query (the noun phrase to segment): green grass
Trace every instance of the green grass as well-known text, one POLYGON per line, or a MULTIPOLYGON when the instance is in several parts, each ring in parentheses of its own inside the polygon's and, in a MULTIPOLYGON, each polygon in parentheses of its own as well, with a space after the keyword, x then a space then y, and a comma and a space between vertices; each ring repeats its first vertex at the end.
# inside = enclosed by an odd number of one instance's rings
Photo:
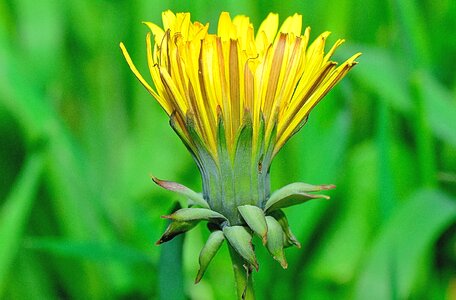
POLYGON ((122 57, 118 44, 124 41, 139 69, 146 70, 144 20, 160 23, 161 10, 190 11, 194 19, 215 24, 221 10, 249 15, 256 26, 271 11, 278 12, 282 19, 296 12, 303 14, 304 24, 312 26, 312 37, 327 29, 348 41, 338 52, 339 61, 358 51, 363 52, 360 63, 325 99, 312 113, 306 126, 281 150, 272 167, 273 189, 298 180, 315 184, 332 183, 337 185, 331 201, 311 202, 288 212, 290 224, 304 247, 285 251, 290 267, 284 271, 261 247, 257 247, 261 272, 253 274, 258 299, 455 299, 456 295, 456 82, 453 63, 456 59, 456 42, 453 31, 456 25, 456 2, 448 0, 438 2, 405 0, 381 1, 269 1, 267 5, 260 1, 107 1, 7 0, 0 2, 0 291, 0 299, 234 299, 235 291, 228 250, 223 246, 200 284, 194 285, 199 252, 208 233, 203 225, 181 239, 159 247, 154 245, 166 225, 159 217, 173 209, 179 198, 153 185, 148 174, 183 183, 195 190, 200 190, 201 180, 191 157, 172 130, 164 113, 136 80, 122 57))

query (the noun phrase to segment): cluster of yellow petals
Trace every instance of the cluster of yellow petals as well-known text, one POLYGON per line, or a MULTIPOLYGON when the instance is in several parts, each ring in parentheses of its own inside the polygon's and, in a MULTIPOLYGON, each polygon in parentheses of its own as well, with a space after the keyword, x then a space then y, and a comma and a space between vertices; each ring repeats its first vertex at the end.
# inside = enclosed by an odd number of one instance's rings
POLYGON ((337 47, 342 44, 344 40, 337 40, 332 48, 325 54, 325 42, 330 33, 326 31, 309 44, 310 27, 306 28, 302 34, 302 17, 298 14, 288 17, 279 29, 279 19, 277 14, 270 14, 262 23, 255 36, 254 28, 248 17, 240 15, 231 19, 229 14, 225 12, 221 13, 216 34, 209 34, 209 24, 204 25, 198 22, 191 22, 189 13, 174 13, 167 11, 162 14, 164 29, 150 22, 144 22, 151 29, 146 38, 148 65, 155 89, 152 88, 135 67, 123 44, 120 45, 130 67, 140 81, 154 97, 169 115, 174 114, 182 131, 191 145, 191 141, 186 128, 185 121, 189 113, 194 117, 196 129, 208 150, 217 158, 217 121, 222 116, 225 127, 228 148, 234 144, 237 131, 244 121, 244 114, 249 113, 253 124, 253 136, 254 142, 259 133, 261 118, 264 118, 265 140, 270 137, 274 126, 277 133, 273 151, 276 153, 305 120, 311 110, 346 74, 356 63, 357 53, 339 66, 330 59, 337 47), (151 32, 154 40, 152 47, 151 32))

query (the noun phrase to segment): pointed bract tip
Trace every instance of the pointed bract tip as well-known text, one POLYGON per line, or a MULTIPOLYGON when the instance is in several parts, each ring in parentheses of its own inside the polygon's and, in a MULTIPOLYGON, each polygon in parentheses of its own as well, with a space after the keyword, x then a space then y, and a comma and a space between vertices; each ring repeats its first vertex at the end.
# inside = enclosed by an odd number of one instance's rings
POLYGON ((161 180, 154 176, 150 174, 151 175, 149 175, 152 181, 156 184, 160 186, 161 180))
POLYGON ((201 269, 199 269, 196 277, 194 283, 195 285, 198 284, 201 280, 203 276, 202 272, 201 274, 201 269))
POLYGON ((259 264, 254 250, 254 246, 250 240, 250 246, 253 251, 254 254, 253 259, 253 266, 257 273, 259 270, 259 264))
POLYGON ((257 273, 259 270, 259 265, 256 259, 256 256, 255 259, 253 266, 257 273))
POLYGON ((288 264, 284 255, 283 254, 279 256, 274 256, 273 258, 280 263, 280 264, 283 269, 287 269, 288 268, 288 264))
POLYGON ((173 216, 171 215, 164 215, 162 216, 161 217, 161 218, 166 219, 173 219, 173 216))
POLYGON ((330 196, 326 195, 318 194, 314 194, 302 193, 302 195, 304 195, 311 199, 324 199, 329 200, 330 198, 330 196))

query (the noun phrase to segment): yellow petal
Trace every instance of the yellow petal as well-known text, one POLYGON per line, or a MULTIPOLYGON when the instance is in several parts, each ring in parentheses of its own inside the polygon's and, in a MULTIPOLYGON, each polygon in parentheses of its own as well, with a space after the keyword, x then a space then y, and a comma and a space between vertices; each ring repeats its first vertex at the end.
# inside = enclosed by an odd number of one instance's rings
MULTIPOLYGON (((274 39, 277 33, 279 19, 278 14, 272 13, 270 13, 264 21, 263 21, 258 30, 257 37, 258 39, 261 32, 264 32, 268 42, 271 43, 274 39)), ((257 41, 257 47, 258 45, 259 41, 258 43, 257 41)))
POLYGON ((162 13, 162 20, 164 28, 164 31, 166 31, 169 29, 174 29, 174 26, 176 17, 174 13, 172 11, 168 10, 162 13))
POLYGON ((176 33, 181 33, 184 39, 184 40, 188 40, 190 36, 189 34, 190 32, 190 13, 178 13, 177 12, 173 30, 171 31, 171 35, 173 35, 176 33))
POLYGON ((291 33, 295 35, 295 36, 299 36, 301 35, 302 21, 302 15, 298 14, 294 14, 294 15, 287 18, 281 27, 279 31, 279 32, 286 33, 291 33))
POLYGON ((233 24, 230 17, 229 13, 225 12, 222 12, 219 18, 217 35, 221 38, 222 41, 227 41, 230 39, 236 39, 237 34, 236 32, 236 28, 233 24))
POLYGON ((167 113, 169 115, 171 114, 172 110, 171 108, 162 97, 160 97, 144 79, 140 73, 135 66, 130 56, 123 43, 121 41, 120 46, 120 47, 125 58, 132 72, 134 73, 137 78, 141 83, 149 92, 160 104, 167 113))
POLYGON ((165 33, 162 28, 161 28, 155 24, 150 22, 143 22, 151 31, 154 36, 155 43, 161 43, 161 42, 163 39, 165 33))

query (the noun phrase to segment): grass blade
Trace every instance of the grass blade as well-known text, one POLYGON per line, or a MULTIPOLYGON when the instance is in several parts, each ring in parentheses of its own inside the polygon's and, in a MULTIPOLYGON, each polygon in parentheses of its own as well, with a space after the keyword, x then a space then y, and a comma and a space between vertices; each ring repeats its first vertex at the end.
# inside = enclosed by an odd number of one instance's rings
POLYGON ((161 252, 158 269, 159 283, 159 299, 165 300, 178 300, 185 299, 183 277, 183 265, 182 267, 183 252, 184 234, 176 237, 173 241, 164 244, 160 246, 161 252))
POLYGON ((431 248, 442 231, 456 220, 456 205, 455 201, 439 191, 423 190, 413 196, 395 211, 389 221, 383 229, 373 247, 369 258, 357 284, 356 299, 390 299, 394 289, 398 294, 394 296, 403 299, 410 298, 420 261, 431 248), (391 283, 392 277, 396 277, 395 284, 391 283), (395 275, 391 274, 392 270, 395 275))
POLYGON ((25 245, 28 249, 48 252, 57 255, 95 261, 108 263, 113 261, 117 261, 128 264, 152 264, 151 259, 145 254, 135 249, 116 243, 110 243, 98 241, 94 242, 87 241, 83 242, 78 241, 62 240, 50 238, 28 238, 25 245))
POLYGON ((456 103, 455 98, 448 89, 447 89, 431 75, 429 73, 421 72, 416 76, 416 85, 420 90, 420 95, 423 99, 425 113, 431 127, 435 135, 439 138, 455 147, 456 147, 456 103))
POLYGON ((43 167, 44 161, 40 154, 32 154, 27 160, 17 181, 13 187, 9 196, 1 208, 0 215, 0 242, 1 246, 0 257, 0 299, 8 280, 8 271, 17 254, 25 227, 27 223, 28 216, 31 209, 43 167))

